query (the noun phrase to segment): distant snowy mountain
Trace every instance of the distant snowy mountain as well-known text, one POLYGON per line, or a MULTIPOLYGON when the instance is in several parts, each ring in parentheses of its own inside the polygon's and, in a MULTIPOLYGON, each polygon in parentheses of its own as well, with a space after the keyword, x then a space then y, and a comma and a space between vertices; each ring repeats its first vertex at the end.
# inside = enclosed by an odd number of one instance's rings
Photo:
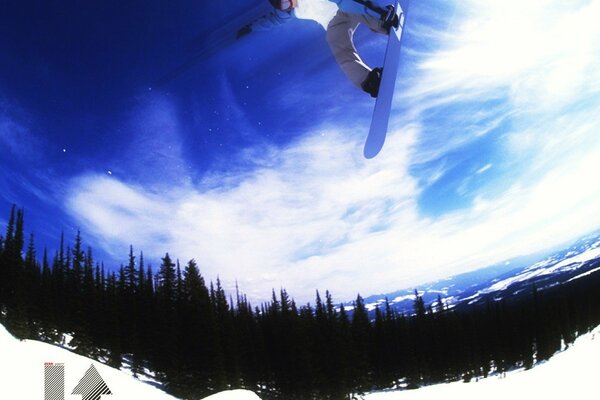
MULTIPOLYGON (((439 296, 448 307, 457 307, 485 302, 490 299, 497 300, 530 293, 533 286, 540 290, 587 276, 600 270, 600 230, 580 239, 563 249, 554 249, 553 251, 516 258, 502 263, 471 272, 435 282, 417 288, 426 304, 436 303, 439 296)), ((390 293, 370 296, 364 299, 368 310, 373 311, 378 305, 383 307, 386 297, 394 310, 408 314, 413 313, 414 297, 414 287, 390 293)), ((347 302, 345 308, 352 310, 352 302, 347 302)))
POLYGON ((479 400, 535 399, 554 400, 578 397, 585 399, 600 392, 600 382, 598 378, 598 367, 597 363, 600 358, 600 326, 591 332, 579 337, 569 349, 557 354, 548 361, 528 370, 519 370, 510 372, 505 375, 495 375, 471 383, 457 382, 422 387, 416 390, 394 391, 387 391, 369 394, 363 400, 421 400, 444 399, 479 400))
MULTIPOLYGON (((172 400, 177 399, 157 388, 158 384, 147 378, 139 379, 135 378, 127 371, 121 371, 74 353, 63 347, 32 340, 20 341, 13 336, 0 324, 0 399, 38 400, 55 399, 75 400, 82 399, 82 391, 96 387, 89 383, 102 380, 111 393, 95 397, 83 397, 85 399, 122 400, 142 399, 147 400, 172 400), (72 394, 77 386, 79 394, 72 394)), ((260 400, 258 396, 252 392, 243 390, 221 392, 206 398, 206 400, 260 400)))

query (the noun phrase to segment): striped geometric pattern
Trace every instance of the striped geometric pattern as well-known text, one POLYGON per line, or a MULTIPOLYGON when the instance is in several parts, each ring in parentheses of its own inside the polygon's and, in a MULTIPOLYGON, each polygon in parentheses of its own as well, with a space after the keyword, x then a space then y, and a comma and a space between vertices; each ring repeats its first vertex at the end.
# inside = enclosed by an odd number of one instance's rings
POLYGON ((44 365, 44 400, 64 400, 64 364, 56 364, 52 365, 44 365))
POLYGON ((101 395, 106 394, 110 395, 112 394, 110 390, 99 374, 95 367, 91 365, 77 385, 73 390, 72 394, 76 395, 79 394, 83 396, 81 400, 100 400, 101 395))

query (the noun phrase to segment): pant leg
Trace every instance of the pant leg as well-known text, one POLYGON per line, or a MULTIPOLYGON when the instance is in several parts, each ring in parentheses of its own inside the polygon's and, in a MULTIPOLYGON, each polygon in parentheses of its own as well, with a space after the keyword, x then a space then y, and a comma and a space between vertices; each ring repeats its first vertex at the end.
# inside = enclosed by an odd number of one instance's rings
POLYGON ((371 70, 371 68, 363 62, 354 45, 353 40, 354 33, 360 23, 367 25, 372 30, 381 33, 387 33, 381 27, 380 21, 372 17, 359 14, 354 14, 348 13, 338 10, 335 16, 328 24, 326 36, 329 45, 336 61, 346 75, 355 86, 361 88, 361 83, 364 81, 371 70))

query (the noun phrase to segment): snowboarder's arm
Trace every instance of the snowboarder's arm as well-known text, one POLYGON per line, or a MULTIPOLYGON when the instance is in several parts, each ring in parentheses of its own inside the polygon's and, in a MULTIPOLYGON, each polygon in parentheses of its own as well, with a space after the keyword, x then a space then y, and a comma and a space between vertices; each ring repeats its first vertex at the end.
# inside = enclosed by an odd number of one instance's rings
POLYGON ((293 10, 289 11, 283 11, 275 9, 274 10, 238 30, 237 35, 238 38, 247 34, 254 31, 266 31, 270 30, 275 27, 283 24, 295 18, 295 14, 293 10))

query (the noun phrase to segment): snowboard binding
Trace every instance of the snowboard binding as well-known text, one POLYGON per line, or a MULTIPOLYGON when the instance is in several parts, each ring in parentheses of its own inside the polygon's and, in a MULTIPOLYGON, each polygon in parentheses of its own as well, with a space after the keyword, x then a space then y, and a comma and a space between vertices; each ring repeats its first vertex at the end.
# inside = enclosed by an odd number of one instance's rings
POLYGON ((385 15, 382 15, 382 27, 389 33, 392 28, 398 29, 400 21, 400 17, 396 12, 395 7, 389 4, 386 8, 387 11, 385 15))
POLYGON ((393 5, 389 5, 384 8, 381 7, 369 0, 353 0, 380 15, 380 18, 382 22, 382 27, 389 33, 392 28, 398 29, 400 22, 400 18, 396 11, 395 7, 393 5))

